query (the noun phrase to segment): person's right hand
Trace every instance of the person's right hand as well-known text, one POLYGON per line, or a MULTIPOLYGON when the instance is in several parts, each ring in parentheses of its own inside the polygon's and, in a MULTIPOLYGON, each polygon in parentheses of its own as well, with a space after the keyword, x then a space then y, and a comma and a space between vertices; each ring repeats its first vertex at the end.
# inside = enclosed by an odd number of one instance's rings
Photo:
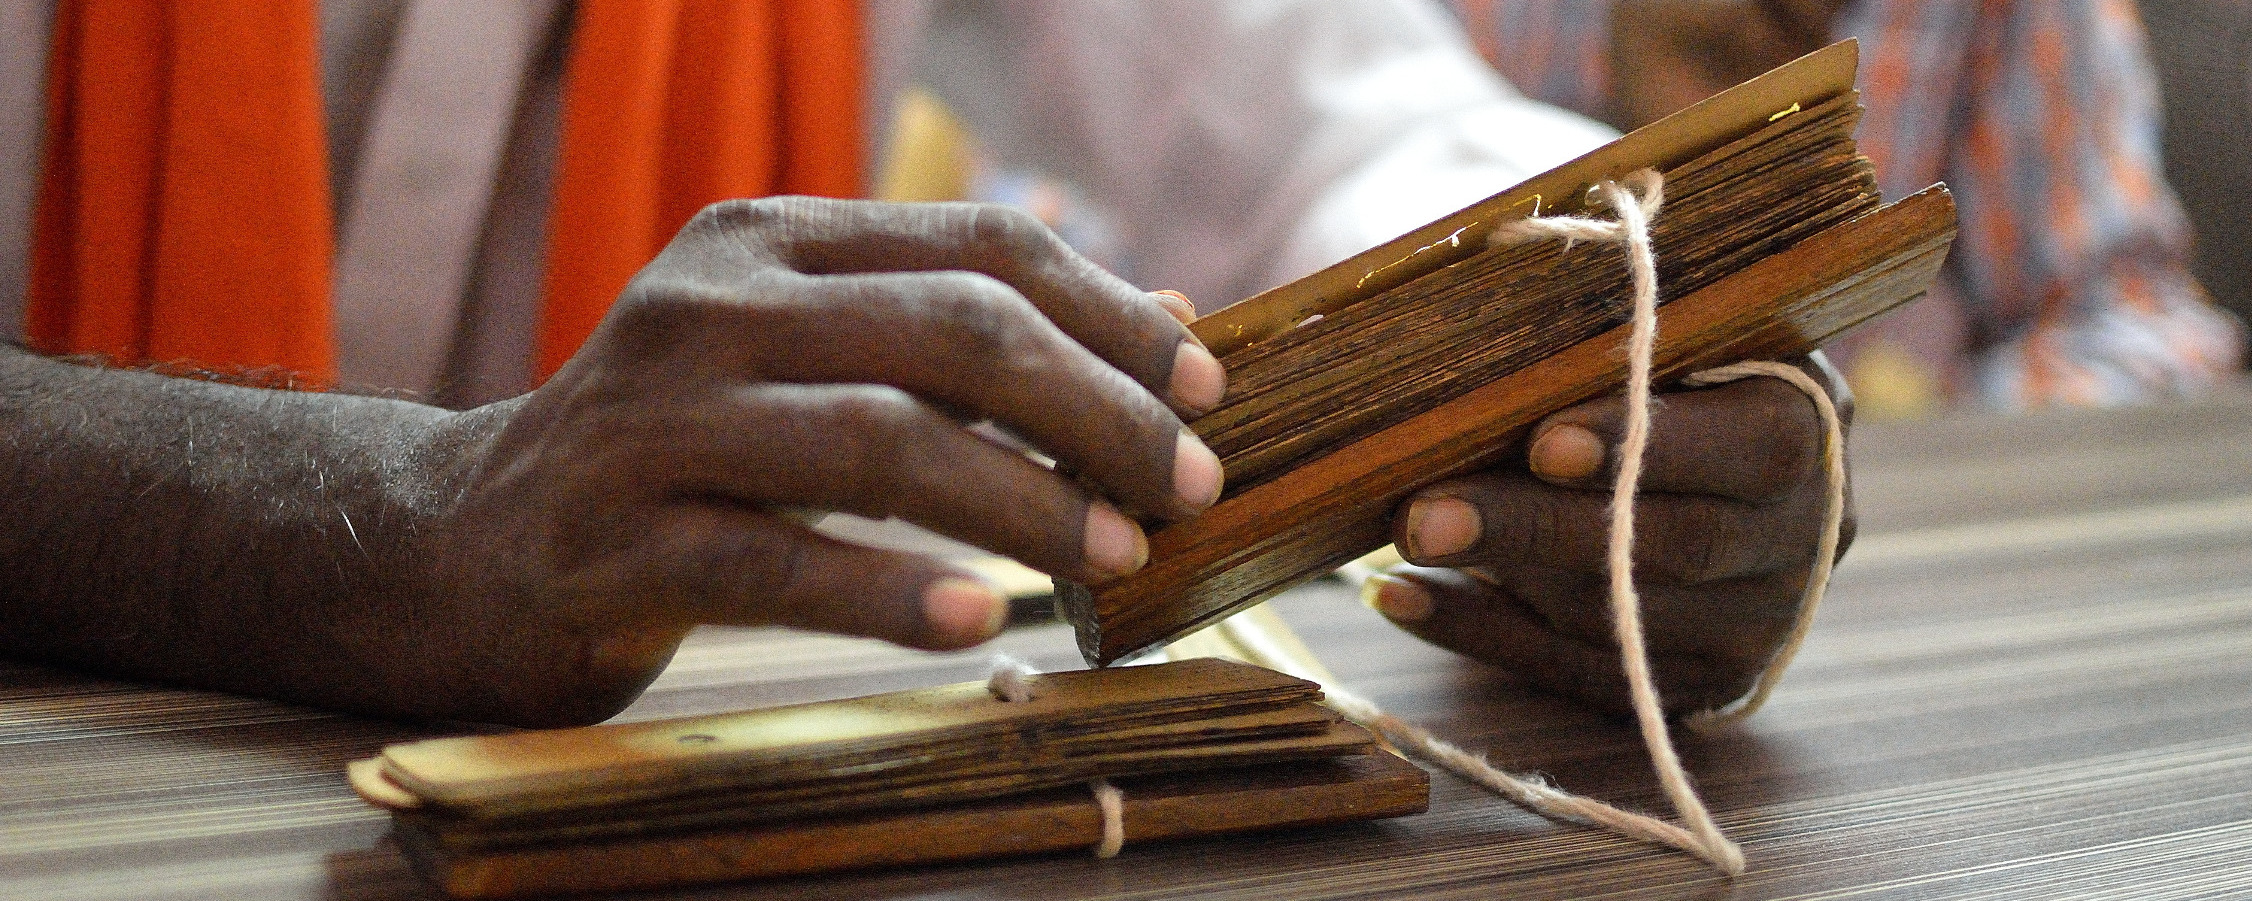
POLYGON ((573 721, 602 717, 651 680, 695 624, 780 624, 945 650, 979 643, 997 632, 1005 600, 965 571, 928 557, 859 546, 815 534, 788 511, 839 510, 876 518, 895 516, 1065 578, 1101 584, 1142 567, 1148 544, 1135 518, 1180 519, 1211 505, 1221 492, 1219 462, 1181 421, 1219 402, 1225 374, 1183 325, 1186 303, 1138 290, 1075 254, 1034 218, 1003 208, 962 204, 904 205, 781 197, 709 207, 631 282, 589 343, 554 378, 529 396, 463 415, 459 488, 423 548, 435 590, 454 602, 493 605, 488 622, 538 638, 467 637, 492 643, 496 671, 557 680, 584 703, 527 719, 573 721), (996 423, 1079 474, 1071 480, 963 427, 981 419, 996 423))

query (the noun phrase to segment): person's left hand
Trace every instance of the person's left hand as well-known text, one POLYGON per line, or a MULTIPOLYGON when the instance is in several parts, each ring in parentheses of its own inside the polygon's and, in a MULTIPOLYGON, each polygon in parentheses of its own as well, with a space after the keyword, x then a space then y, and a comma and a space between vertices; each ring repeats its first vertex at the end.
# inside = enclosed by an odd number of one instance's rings
MULTIPOLYGON (((1635 571, 1653 670, 1662 703, 1672 713, 1714 708, 1744 694, 1790 632, 1815 558, 1825 513, 1827 482, 1821 461, 1822 427, 1813 402, 1782 380, 1764 377, 1658 395, 1636 508, 1635 571)), ((1531 434, 1525 463, 1433 485, 1411 497, 1394 517, 1395 542, 1412 565, 1376 578, 1371 604, 1407 631, 1455 651, 1517 672, 1541 687, 1615 711, 1627 710, 1628 698, 1609 611, 1606 548, 1615 448, 1623 431, 1624 400, 1613 396, 1567 408, 1543 420, 1531 434)), ((1841 378, 1817 355, 1799 364, 1829 390, 1848 423, 1852 405, 1841 378)), ((1842 554, 1855 529, 1849 496, 1838 549, 1842 554)))

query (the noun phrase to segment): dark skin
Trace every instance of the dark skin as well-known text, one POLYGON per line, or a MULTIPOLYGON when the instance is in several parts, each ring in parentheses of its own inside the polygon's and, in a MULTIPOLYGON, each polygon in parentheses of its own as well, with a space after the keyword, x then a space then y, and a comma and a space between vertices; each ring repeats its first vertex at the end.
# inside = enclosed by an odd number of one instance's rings
MULTIPOLYGON (((581 352, 548 383, 527 396, 461 413, 390 399, 270 391, 67 364, 0 348, 0 534, 0 651, 13 657, 381 715, 547 726, 599 722, 633 700, 695 624, 789 625, 941 650, 971 646, 995 634, 1007 607, 991 590, 941 560, 849 545, 814 534, 787 511, 820 508, 906 519, 1067 578, 1100 583, 1140 567, 1148 549, 1135 520, 1190 517, 1218 497, 1218 464, 1181 424, 1220 399, 1225 376, 1183 327, 1185 304, 1135 289, 1077 256, 1032 218, 1002 209, 959 204, 907 206, 781 198, 720 204, 700 215, 637 277, 581 352), (1073 468, 1092 491, 962 427, 989 419, 1073 468)), ((1719 503, 1738 513, 1747 547, 1811 547, 1801 477, 1756 504, 1696 493, 1717 461, 1710 435, 1663 419, 1653 449, 1654 483, 1684 496, 1684 511, 1719 503)), ((1555 486, 1503 471, 1437 489, 1485 504, 1484 541, 1446 562, 1481 561, 1482 572, 1540 576, 1492 562, 1495 548, 1523 548, 1524 566, 1579 572, 1579 547, 1509 537, 1540 521, 1495 497, 1594 497, 1583 478, 1555 486)), ((1432 580, 1433 614, 1410 626, 1420 635, 1532 673, 1580 674, 1589 667, 1569 644, 1489 640, 1483 633, 1509 622, 1488 592, 1456 592, 1432 580)), ((1739 386, 1709 390, 1708 420, 1760 423, 1719 436, 1773 457, 1758 444, 1797 428, 1800 398, 1739 386)), ((1710 638, 1699 594, 1652 607, 1652 633, 1666 649, 1710 638)), ((1796 602, 1765 583, 1722 607, 1727 616, 1774 620, 1796 602)), ((1686 513, 1649 519, 1651 549, 1711 520, 1686 513)), ((1567 580, 1556 581, 1563 636, 1590 618, 1567 580)), ((1608 427, 1601 401, 1560 413, 1549 423, 1608 427)), ((1579 507, 1559 507, 1558 535, 1599 528, 1579 507)))
MULTIPOLYGON (((1822 431, 1812 402, 1775 377, 1664 395, 1654 406, 1635 527, 1635 576, 1658 693, 1667 713, 1706 711, 1744 695, 1790 631, 1813 564, 1826 488, 1820 465, 1822 431)), ((1533 684, 1612 712, 1628 711, 1628 696, 1608 611, 1608 506, 1624 402, 1605 398, 1562 411, 1535 427, 1516 465, 1429 488, 1406 501, 1394 522, 1394 539, 1412 565, 1373 586, 1373 605, 1412 634, 1523 675, 1533 684)), ((1621 0, 1610 17, 1610 125, 1636 129, 1826 45, 1846 0, 1621 0)), ((1796 362, 1828 391, 1849 424, 1854 403, 1840 376, 1817 356, 1796 362)), ((1837 552, 1853 542, 1853 511, 1849 497, 1837 552)))
POLYGON ((698 217, 629 287, 582 353, 532 395, 462 413, 385 399, 282 393, 72 366, 13 352, 0 355, 0 466, 13 484, 0 524, 0 639, 9 655, 377 714, 547 725, 597 722, 624 706, 660 671, 694 624, 785 624, 944 650, 977 644, 996 632, 1007 607, 991 590, 945 562, 824 539, 777 509, 827 509, 907 519, 1071 578, 1102 582, 1140 566, 1147 547, 1131 517, 1180 518, 1207 506, 1220 491, 1217 461, 1183 431, 1180 416, 1218 401, 1223 376, 1162 301, 1085 262, 1028 215, 970 205, 890 206, 793 198, 719 204, 698 217), (986 418, 1030 439, 1092 481, 1108 501, 959 426, 986 418))
MULTIPOLYGON (((1663 395, 1655 405, 1636 509, 1635 576, 1652 664, 1664 707, 1674 713, 1713 708, 1743 695, 1790 631, 1814 560, 1826 499, 1818 412, 1797 387, 1765 377, 1663 395)), ((1524 464, 1433 485, 1411 498, 1395 521, 1395 541, 1412 564, 1378 581, 1371 600, 1394 622, 1431 642, 1520 673, 1539 686, 1613 712, 1626 712, 1628 698, 1609 614, 1606 550, 1617 443, 1623 432, 1623 401, 1614 397, 1578 405, 1544 419, 1528 440, 1524 464)), ((1851 401, 1836 373, 1816 357, 1799 364, 1837 399, 1842 419, 1850 423, 1851 401)), ((1839 552, 1852 541, 1854 522, 1849 497, 1839 552)))
MULTIPOLYGON (((1714 708, 1743 695, 1791 630, 1814 558, 1827 486, 1820 469, 1821 427, 1812 402, 1779 379, 1757 378, 1706 389, 1665 394, 1653 408, 1653 430, 1637 505, 1635 574, 1660 701, 1672 714, 1714 708)), ((1402 627, 1432 642, 1521 674, 1535 684, 1612 712, 1626 712, 1628 698, 1607 608, 1607 510, 1624 403, 1611 397, 1560 411, 1534 428, 1517 465, 1431 487, 1400 506, 1394 540, 1412 564, 1374 586, 1371 603, 1402 627)), ((1610 18, 1611 90, 1606 118, 1622 129, 1638 128, 1830 43, 1831 26, 1847 0, 1620 0, 1610 18)), ((1795 362, 1828 389, 1848 425, 1853 405, 1842 378, 1817 356, 1795 362)), ((1855 525, 1849 498, 1838 552, 1851 543, 1855 525)))

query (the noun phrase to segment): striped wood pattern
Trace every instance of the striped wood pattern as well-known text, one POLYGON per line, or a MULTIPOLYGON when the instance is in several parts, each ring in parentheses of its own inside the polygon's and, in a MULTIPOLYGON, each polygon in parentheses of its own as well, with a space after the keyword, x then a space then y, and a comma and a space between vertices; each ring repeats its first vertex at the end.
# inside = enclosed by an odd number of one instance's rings
MULTIPOLYGON (((2127 896, 2158 899, 2252 894, 2252 395, 2136 412, 1961 419, 1864 428, 1854 437, 1864 529, 1805 652, 1767 709, 1738 731, 1681 738, 1685 757, 1726 829, 1745 843, 1753 868, 1732 887, 1693 860, 1585 829, 1542 822, 1440 776, 1429 814, 1389 822, 1199 842, 1133 846, 1109 863, 1080 854, 724 887, 682 894, 699 898, 1123 898, 1574 897, 1731 898, 2127 896)), ((384 839, 385 817, 350 797, 340 766, 389 742, 436 732, 206 694, 127 685, 23 666, 0 665, 0 899, 398 899, 431 897, 384 839)), ((1569 788, 1651 809, 1661 802, 1631 729, 1522 692, 1509 676, 1459 661, 1390 630, 1333 584, 1287 594, 1280 606, 1350 687, 1515 769, 1548 772, 1569 788)), ((833 638, 718 631, 700 634, 628 717, 649 718, 975 679, 982 655, 921 655, 833 638)), ((1064 626, 1014 630, 998 645, 1043 667, 1071 666, 1077 656, 1064 626)))

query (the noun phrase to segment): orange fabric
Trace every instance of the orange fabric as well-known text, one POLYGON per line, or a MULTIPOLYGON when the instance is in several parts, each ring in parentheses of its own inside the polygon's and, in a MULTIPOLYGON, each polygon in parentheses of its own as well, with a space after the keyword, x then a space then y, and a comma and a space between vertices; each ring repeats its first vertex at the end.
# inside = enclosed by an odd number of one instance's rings
POLYGON ((277 367, 324 384, 335 377, 328 289, 333 237, 316 47, 318 20, 313 0, 173 3, 160 0, 67 0, 58 5, 49 75, 49 123, 27 309, 26 338, 46 352, 98 354, 122 363, 166 362, 225 370, 277 367))
POLYGON ((853 196, 862 192, 859 0, 582 0, 578 8, 562 123, 563 134, 550 227, 545 307, 535 369, 540 380, 552 375, 586 340, 625 284, 698 209, 716 200, 787 193, 853 196))
MULTIPOLYGON (((27 338, 46 353, 98 353, 125 364, 180 363, 225 371, 276 367, 321 384, 334 379, 334 340, 329 295, 334 240, 317 57, 316 0, 61 0, 50 63, 48 132, 27 311, 27 338)), ((858 0, 581 0, 572 38, 536 373, 544 380, 583 343, 624 285, 701 206, 720 199, 791 192, 850 197, 861 192, 861 43, 858 0)))

